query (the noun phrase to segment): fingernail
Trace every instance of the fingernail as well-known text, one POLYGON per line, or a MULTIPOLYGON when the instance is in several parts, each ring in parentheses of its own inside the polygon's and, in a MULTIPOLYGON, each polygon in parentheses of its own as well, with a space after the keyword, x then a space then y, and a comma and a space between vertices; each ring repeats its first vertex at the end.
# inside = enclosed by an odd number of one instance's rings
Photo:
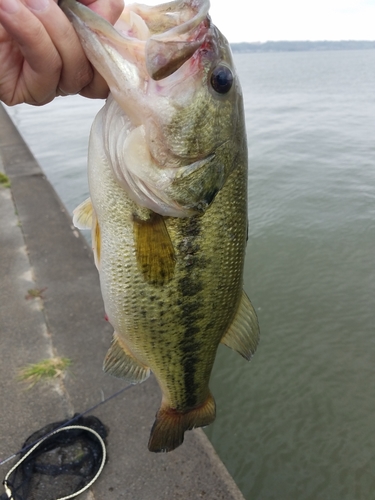
POLYGON ((20 5, 18 0, 0 0, 0 9, 9 14, 13 14, 17 12, 19 9, 19 7, 20 5))
POLYGON ((26 4, 31 10, 38 11, 43 11, 47 9, 49 5, 49 0, 26 0, 26 4))

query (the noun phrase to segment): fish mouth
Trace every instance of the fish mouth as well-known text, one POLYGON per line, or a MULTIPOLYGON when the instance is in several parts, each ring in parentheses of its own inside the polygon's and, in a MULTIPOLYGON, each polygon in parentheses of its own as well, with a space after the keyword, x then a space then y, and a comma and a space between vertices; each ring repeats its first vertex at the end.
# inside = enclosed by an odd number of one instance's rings
MULTIPOLYGON (((207 31, 210 24, 208 14, 210 4, 208 0, 201 0, 197 2, 190 2, 196 7, 196 11, 192 18, 160 34, 154 34, 147 40, 146 47, 146 66, 149 74, 155 81, 169 76, 181 67, 196 51, 204 42, 207 31)), ((175 8, 180 8, 184 2, 176 1, 169 4, 175 8)))
MULTIPOLYGON (((189 2, 182 0, 176 0, 153 7, 135 4, 125 7, 118 21, 114 26, 87 7, 73 0, 60 0, 59 5, 75 27, 78 32, 83 34, 86 30, 85 39, 89 29, 102 45, 117 50, 127 61, 139 64, 142 59, 148 75, 155 80, 163 79, 175 72, 189 59, 204 42, 205 36, 210 23, 208 12, 210 5, 209 0, 193 0, 189 2)), ((108 75, 101 74, 106 80, 108 75)))
POLYGON ((196 95, 205 96, 202 83, 208 53, 213 52, 212 57, 216 57, 217 47, 211 39, 216 35, 208 15, 209 0, 177 0, 154 7, 133 4, 125 8, 115 27, 87 7, 73 0, 60 0, 60 6, 74 26, 89 60, 106 81, 112 93, 101 116, 102 126, 97 129, 98 136, 105 132, 104 143, 111 161, 111 169, 116 179, 136 204, 152 210, 164 216, 185 217, 204 212, 224 184, 226 167, 217 158, 217 151, 230 141, 201 140, 195 126, 204 126, 206 113, 201 113, 194 119, 196 95), (184 117, 192 115, 192 120, 180 119, 181 113, 184 117))
POLYGON ((72 23, 79 37, 87 57, 107 83, 116 102, 130 118, 135 127, 148 120, 152 106, 148 94, 151 88, 154 93, 158 92, 159 84, 162 92, 164 79, 176 77, 177 84, 186 77, 185 73, 197 70, 196 59, 191 57, 202 45, 210 24, 208 14, 209 0, 177 0, 154 7, 132 4, 124 9, 115 27, 90 9, 75 0, 60 0, 59 5, 72 23), (185 62, 188 66, 186 70, 181 69, 185 62))

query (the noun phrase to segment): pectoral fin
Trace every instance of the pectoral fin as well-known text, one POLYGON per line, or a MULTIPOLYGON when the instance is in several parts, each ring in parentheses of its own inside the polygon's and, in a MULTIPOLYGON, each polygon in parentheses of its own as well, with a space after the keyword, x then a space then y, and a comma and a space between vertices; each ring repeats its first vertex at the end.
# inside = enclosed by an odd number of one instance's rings
POLYGON ((94 225, 92 231, 92 240, 94 256, 95 263, 98 270, 100 270, 101 245, 101 233, 99 224, 95 215, 94 221, 94 225))
POLYGON ((234 350, 249 361, 256 350, 259 340, 259 326, 256 313, 250 301, 245 292, 243 292, 240 304, 235 317, 230 327, 220 342, 234 350))
POLYGON ((150 283, 157 285, 162 285, 170 280, 173 276, 175 265, 175 255, 173 245, 171 240, 163 217, 155 213, 151 212, 150 218, 146 220, 142 220, 134 215, 133 219, 134 225, 134 232, 138 265, 145 279, 150 283))
POLYGON ((93 208, 91 198, 88 198, 73 210, 73 225, 79 229, 91 229, 93 224, 93 208))
POLYGON ((95 263, 98 270, 100 266, 101 240, 100 227, 90 198, 88 198, 77 207, 73 212, 73 222, 74 226, 81 230, 88 229, 92 229, 92 244, 94 256, 95 263))
POLYGON ((116 377, 123 378, 129 382, 134 384, 143 382, 150 376, 150 369, 142 364, 134 358, 115 332, 113 337, 112 344, 106 355, 103 366, 104 371, 116 377))

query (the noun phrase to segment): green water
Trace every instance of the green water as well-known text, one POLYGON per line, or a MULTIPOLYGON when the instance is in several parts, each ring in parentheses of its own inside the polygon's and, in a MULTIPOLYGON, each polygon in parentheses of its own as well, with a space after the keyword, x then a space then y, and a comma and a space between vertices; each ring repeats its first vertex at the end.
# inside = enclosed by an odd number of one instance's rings
POLYGON ((375 52, 356 52, 241 55, 239 61, 246 100, 250 158, 249 210, 250 234, 245 274, 245 286, 258 312, 261 328, 261 343, 254 359, 248 367, 239 357, 225 349, 220 350, 213 376, 212 387, 218 406, 218 419, 206 432, 248 500, 280 500, 368 500, 375 497, 375 264, 375 52))
MULTIPOLYGON (((217 421, 206 430, 216 449, 248 500, 370 500, 375 497, 375 119, 375 50, 358 51, 258 54, 238 54, 235 58, 244 90, 249 148, 249 242, 245 273, 245 287, 258 313, 261 327, 261 343, 250 365, 226 347, 220 347, 211 384, 217 403, 217 421)), ((100 104, 75 97, 56 100, 50 105, 39 109, 23 106, 9 111, 64 202, 70 210, 88 196, 85 167, 89 127, 100 104)))

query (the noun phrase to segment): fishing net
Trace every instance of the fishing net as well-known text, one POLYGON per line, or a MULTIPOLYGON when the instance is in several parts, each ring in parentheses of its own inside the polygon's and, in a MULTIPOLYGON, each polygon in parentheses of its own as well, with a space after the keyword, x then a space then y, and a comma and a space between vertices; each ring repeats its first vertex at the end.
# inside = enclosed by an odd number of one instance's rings
POLYGON ((63 426, 72 420, 53 423, 32 434, 23 445, 23 452, 19 461, 9 472, 4 481, 4 486, 6 493, 0 496, 0 500, 63 500, 75 497, 91 486, 103 469, 106 457, 105 439, 107 435, 106 428, 98 418, 92 416, 76 418, 73 425, 63 426))

